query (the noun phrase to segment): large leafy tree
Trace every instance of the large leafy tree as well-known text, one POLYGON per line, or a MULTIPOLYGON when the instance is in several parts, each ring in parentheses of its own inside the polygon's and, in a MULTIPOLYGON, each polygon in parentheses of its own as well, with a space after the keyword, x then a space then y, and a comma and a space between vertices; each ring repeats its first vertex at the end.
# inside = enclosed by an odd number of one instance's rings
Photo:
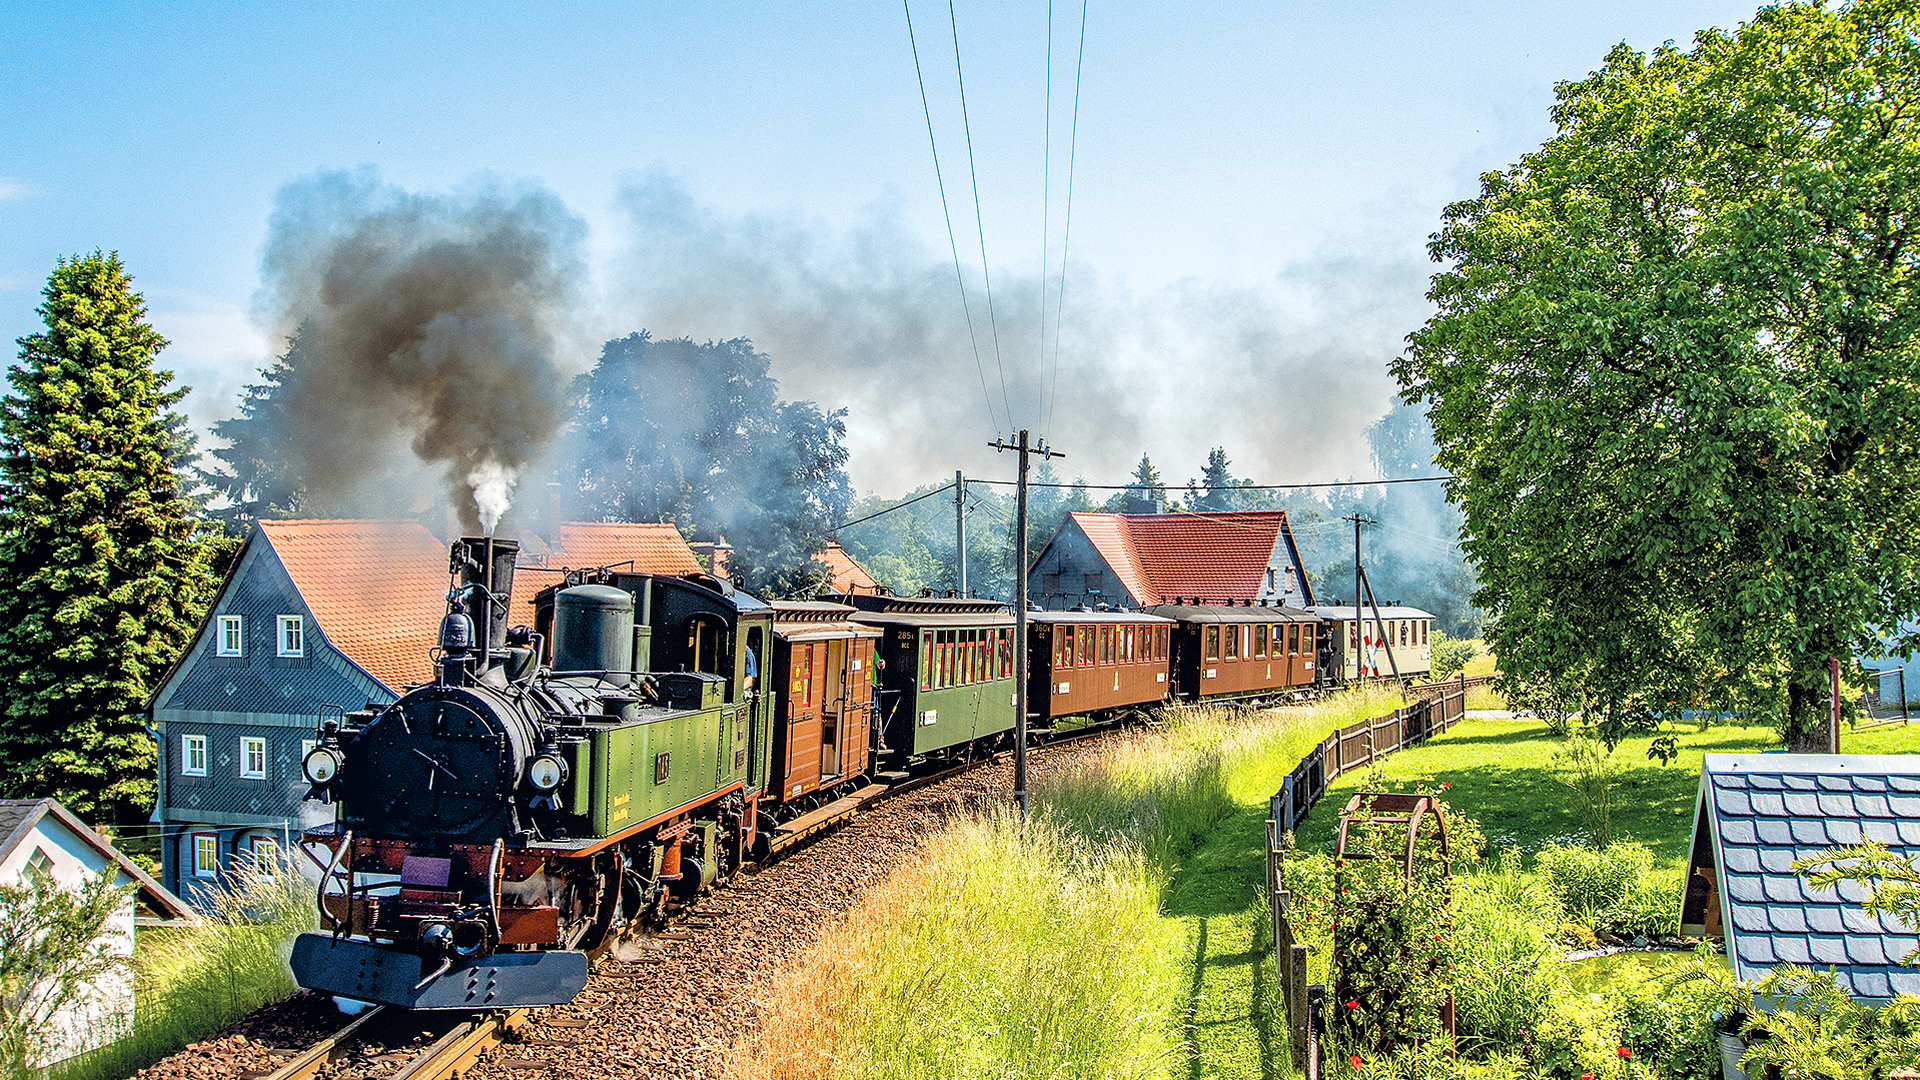
POLYGON ((596 366, 575 382, 573 419, 561 446, 563 478, 592 515, 612 520, 671 521, 688 534, 725 535, 735 550, 735 570, 753 589, 785 595, 809 593, 821 575, 811 558, 837 523, 846 519, 853 493, 845 471, 845 410, 824 412, 811 402, 782 402, 766 356, 744 338, 700 345, 688 339, 656 341, 643 331, 607 343, 596 366))
POLYGON ((144 821, 154 799, 155 747, 144 725, 144 704, 188 642, 214 586, 189 500, 180 491, 177 469, 187 448, 174 407, 187 391, 167 388, 173 376, 152 366, 165 341, 145 322, 145 307, 117 255, 95 254, 60 260, 43 293, 45 331, 19 339, 19 362, 6 373, 11 388, 0 422, 0 661, 8 693, 0 698, 0 787, 10 796, 51 796, 95 820, 144 821))
POLYGON ((1585 701, 1615 735, 1682 701, 1776 717, 1795 749, 1825 746, 1826 667, 1920 613, 1920 363, 1916 228, 1920 229, 1920 54, 1910 4, 1863 0, 1834 8, 1804 3, 1765 9, 1735 32, 1703 31, 1690 51, 1614 49, 1599 72, 1558 88, 1557 136, 1507 170, 1483 176, 1480 197, 1450 206, 1430 251, 1444 264, 1429 293, 1438 310, 1394 367, 1409 403, 1428 403, 1442 464, 1451 470, 1502 669, 1585 701))

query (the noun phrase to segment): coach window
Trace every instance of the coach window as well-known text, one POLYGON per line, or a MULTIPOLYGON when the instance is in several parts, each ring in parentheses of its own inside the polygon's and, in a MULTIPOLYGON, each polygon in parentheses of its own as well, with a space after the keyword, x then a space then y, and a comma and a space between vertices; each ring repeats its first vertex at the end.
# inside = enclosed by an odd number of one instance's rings
POLYGON ((1013 628, 1003 628, 999 630, 1001 659, 999 677, 1004 678, 1012 677, 1014 668, 1013 635, 1013 628))
POLYGON ((933 639, 933 632, 929 630, 922 633, 920 664, 920 689, 925 690, 932 688, 933 663, 934 650, 933 639))
POLYGON ((1057 667, 1068 668, 1074 666, 1074 630, 1070 627, 1056 627, 1056 650, 1058 654, 1057 667))
POLYGON ((1403 648, 1409 644, 1408 637, 1409 623, 1403 620, 1400 624, 1399 631, 1399 643, 1403 648))
POLYGON ((1240 649, 1241 627, 1236 625, 1224 627, 1224 654, 1223 659, 1233 660, 1239 657, 1240 649))
POLYGON ((1429 644, 1429 635, 1430 621, 1426 620, 1422 620, 1419 624, 1420 630, 1420 643, 1423 647, 1429 644))
POLYGON ((1210 660, 1217 660, 1220 656, 1220 627, 1216 625, 1209 625, 1205 631, 1205 645, 1204 658, 1210 660))
POLYGON ((1301 644, 1300 628, 1298 624, 1289 624, 1287 632, 1288 652, 1291 654, 1300 652, 1301 644))
POLYGON ((1096 628, 1092 626, 1082 626, 1080 630, 1079 662, 1081 666, 1093 666, 1095 662, 1095 656, 1096 628))
POLYGON ((1268 654, 1268 626, 1264 624, 1257 624, 1254 628, 1253 657, 1258 658, 1265 658, 1268 654))
POLYGON ((1167 659, 1169 647, 1169 627, 1162 626, 1156 628, 1156 659, 1167 659))

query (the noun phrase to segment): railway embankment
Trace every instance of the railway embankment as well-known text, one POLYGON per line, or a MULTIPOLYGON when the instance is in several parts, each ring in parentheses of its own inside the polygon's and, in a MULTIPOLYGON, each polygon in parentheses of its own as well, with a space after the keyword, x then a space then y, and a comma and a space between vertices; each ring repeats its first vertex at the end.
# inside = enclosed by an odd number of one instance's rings
MULTIPOLYGON (((1001 802, 956 820, 911 863, 879 885, 773 979, 759 997, 760 1027, 736 1049, 729 1074, 738 1080, 956 1075, 1160 1077, 1179 1059, 1188 1041, 1183 1012, 1191 971, 1187 925, 1164 911, 1165 898, 1178 886, 1194 853, 1242 803, 1257 804, 1330 731, 1393 709, 1398 695, 1343 695, 1313 707, 1256 712, 1215 707, 1186 711, 1158 727, 1115 734, 1090 753, 1033 782, 1034 821, 1023 825, 1001 802)), ((1223 894, 1216 902, 1248 906, 1223 894)))

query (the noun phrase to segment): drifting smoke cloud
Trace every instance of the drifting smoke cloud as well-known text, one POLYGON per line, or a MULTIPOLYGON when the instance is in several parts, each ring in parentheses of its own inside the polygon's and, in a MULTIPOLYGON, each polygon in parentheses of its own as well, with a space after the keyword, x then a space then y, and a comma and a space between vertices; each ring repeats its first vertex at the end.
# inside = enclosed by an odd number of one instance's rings
POLYGON ((564 379, 554 361, 556 338, 582 275, 584 226, 549 192, 487 188, 462 197, 424 197, 379 184, 371 172, 324 172, 283 187, 269 228, 263 300, 283 333, 300 332, 303 365, 284 390, 297 424, 283 434, 318 506, 334 505, 386 468, 397 436, 406 439, 414 457, 442 470, 447 495, 467 530, 491 531, 510 505, 513 486, 562 423, 564 379))
MULTIPOLYGON (((702 340, 746 336, 771 357, 785 397, 849 407, 850 466, 860 487, 891 493, 965 469, 972 475, 1004 475, 1012 466, 981 446, 992 433, 1028 427, 1071 455, 1062 471, 1095 480, 1123 481, 1144 449, 1172 484, 1198 474, 1210 447, 1226 446, 1236 473, 1281 482, 1363 477, 1369 472, 1364 428, 1389 408, 1394 387, 1385 365, 1427 313, 1423 294, 1428 267, 1414 255, 1328 258, 1284 270, 1265 288, 1228 290, 1186 282, 1141 295, 1102 282, 1082 265, 1071 268, 1056 368, 1050 334, 1046 362, 1040 361, 1040 280, 996 267, 994 296, 1001 358, 997 362, 978 273, 968 279, 979 366, 950 261, 882 217, 844 234, 761 215, 729 219, 701 206, 675 180, 655 175, 632 182, 621 195, 633 229, 633 246, 612 305, 621 319, 664 338, 686 335, 702 340)), ((1057 275, 1046 294, 1048 324, 1056 320, 1057 275)))

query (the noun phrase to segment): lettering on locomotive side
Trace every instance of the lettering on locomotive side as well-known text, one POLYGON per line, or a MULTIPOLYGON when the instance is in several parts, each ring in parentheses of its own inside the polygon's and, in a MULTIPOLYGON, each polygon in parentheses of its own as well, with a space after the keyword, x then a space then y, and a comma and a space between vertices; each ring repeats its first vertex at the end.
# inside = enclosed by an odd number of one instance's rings
POLYGON ((612 798, 610 802, 611 806, 615 807, 626 806, 630 801, 631 793, 623 793, 612 798))
POLYGON ((624 807, 609 813, 608 820, 610 824, 615 822, 624 821, 629 816, 629 809, 624 807))

